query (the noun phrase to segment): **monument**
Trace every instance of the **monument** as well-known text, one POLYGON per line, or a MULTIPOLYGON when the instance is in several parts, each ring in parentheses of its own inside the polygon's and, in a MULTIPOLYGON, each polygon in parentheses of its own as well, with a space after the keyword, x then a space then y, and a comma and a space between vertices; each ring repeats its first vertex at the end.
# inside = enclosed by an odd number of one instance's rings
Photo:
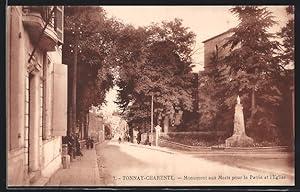
POLYGON ((225 140, 225 143, 226 147, 243 147, 250 146, 252 143, 253 145, 253 139, 247 136, 245 130, 244 118, 243 113, 243 108, 241 103, 240 102, 240 98, 238 95, 237 99, 237 103, 235 107, 234 122, 234 126, 233 135, 225 140))

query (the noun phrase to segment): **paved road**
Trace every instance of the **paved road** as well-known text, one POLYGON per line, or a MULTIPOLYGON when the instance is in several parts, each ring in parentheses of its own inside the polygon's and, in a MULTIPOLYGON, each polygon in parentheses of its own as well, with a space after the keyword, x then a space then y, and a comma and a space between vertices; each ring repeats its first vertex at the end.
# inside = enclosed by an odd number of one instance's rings
POLYGON ((207 186, 212 185, 210 186, 242 185, 286 185, 294 185, 294 177, 278 174, 263 172, 253 171, 246 169, 240 168, 217 161, 180 153, 168 153, 141 147, 133 144, 125 143, 119 144, 113 141, 111 141, 97 146, 98 164, 99 165, 100 179, 105 185, 110 186, 207 186))

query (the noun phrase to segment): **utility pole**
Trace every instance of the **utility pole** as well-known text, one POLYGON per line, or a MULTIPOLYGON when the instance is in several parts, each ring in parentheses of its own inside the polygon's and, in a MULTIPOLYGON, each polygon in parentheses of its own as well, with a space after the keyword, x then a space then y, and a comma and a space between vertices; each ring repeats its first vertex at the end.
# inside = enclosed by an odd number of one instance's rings
POLYGON ((72 88, 72 121, 73 119, 72 126, 72 132, 74 135, 75 136, 77 124, 76 111, 76 102, 77 94, 76 96, 77 90, 77 65, 78 47, 78 35, 76 29, 76 23, 75 26, 75 31, 74 48, 74 56, 73 71, 72 88))
POLYGON ((153 104, 154 96, 152 92, 151 101, 151 145, 153 142, 153 104))
POLYGON ((77 76, 78 54, 78 35, 77 26, 75 22, 74 25, 74 29, 73 33, 75 37, 74 40, 74 57, 73 62, 72 81, 72 102, 70 112, 71 121, 70 119, 71 125, 71 132, 74 138, 73 139, 73 152, 72 154, 74 159, 76 155, 75 153, 76 139, 75 140, 76 135, 77 123, 77 116, 76 118, 77 110, 77 106, 76 108, 77 100, 77 76))

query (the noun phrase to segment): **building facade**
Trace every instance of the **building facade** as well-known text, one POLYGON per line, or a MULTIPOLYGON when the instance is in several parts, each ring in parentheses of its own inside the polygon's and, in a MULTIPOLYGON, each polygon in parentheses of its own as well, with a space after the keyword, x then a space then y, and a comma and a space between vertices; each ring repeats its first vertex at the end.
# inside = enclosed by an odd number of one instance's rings
POLYGON ((88 137, 92 137, 93 138, 95 142, 101 142, 105 140, 105 132, 103 120, 103 116, 99 110, 95 107, 92 107, 92 110, 89 111, 88 120, 88 137))
POLYGON ((226 42, 226 38, 230 37, 233 34, 230 29, 227 31, 220 34, 210 38, 202 42, 204 45, 204 70, 208 70, 212 67, 212 59, 215 55, 216 56, 219 58, 225 57, 229 52, 229 47, 223 48, 223 46, 226 42))
POLYGON ((7 76, 7 139, 7 182, 8 186, 20 186, 29 185, 35 182, 38 178, 45 177, 50 177, 61 165, 61 136, 66 135, 67 119, 67 66, 62 63, 62 53, 61 48, 63 41, 63 6, 9 6, 7 9, 7 56, 6 72, 7 76))

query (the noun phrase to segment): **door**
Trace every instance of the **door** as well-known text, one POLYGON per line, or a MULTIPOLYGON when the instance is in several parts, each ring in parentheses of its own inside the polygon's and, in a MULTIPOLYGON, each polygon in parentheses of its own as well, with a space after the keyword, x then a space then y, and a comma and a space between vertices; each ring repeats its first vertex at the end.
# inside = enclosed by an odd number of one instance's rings
POLYGON ((39 117, 40 112, 39 97, 39 88, 40 78, 38 74, 30 73, 29 78, 29 119, 28 140, 28 165, 29 169, 28 170, 29 172, 38 170, 39 168, 39 122, 40 118, 39 117))

